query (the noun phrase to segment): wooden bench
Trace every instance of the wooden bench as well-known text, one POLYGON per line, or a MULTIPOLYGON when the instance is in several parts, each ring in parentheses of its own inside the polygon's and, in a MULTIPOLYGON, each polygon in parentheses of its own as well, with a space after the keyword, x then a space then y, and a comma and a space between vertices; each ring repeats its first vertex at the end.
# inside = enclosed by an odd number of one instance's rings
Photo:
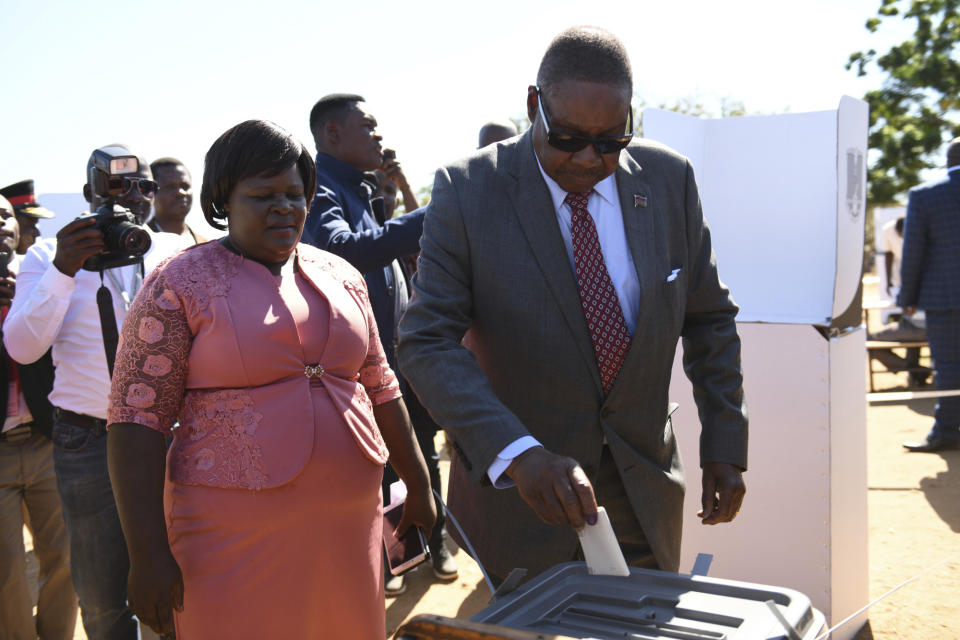
MULTIPOLYGON (((866 345, 870 384, 870 393, 875 393, 875 374, 889 372, 885 368, 876 369, 874 365, 874 359, 871 353, 876 350, 888 350, 902 348, 919 348, 928 350, 925 356, 929 361, 929 345, 927 340, 901 341, 866 340, 866 345)), ((925 371, 927 367, 903 370, 908 372, 921 371, 925 371)))

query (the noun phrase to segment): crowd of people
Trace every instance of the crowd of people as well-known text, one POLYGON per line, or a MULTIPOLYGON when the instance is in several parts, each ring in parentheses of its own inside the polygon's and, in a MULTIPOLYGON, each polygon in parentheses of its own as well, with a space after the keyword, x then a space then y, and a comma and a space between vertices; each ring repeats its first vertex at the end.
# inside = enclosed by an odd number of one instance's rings
POLYGON ((453 448, 448 498, 481 562, 497 582, 521 566, 532 576, 551 565, 580 557, 575 530, 596 524, 598 504, 606 507, 629 565, 677 571, 685 478, 670 420, 669 378, 678 339, 701 414, 702 523, 727 523, 736 517, 745 493, 747 427, 735 303, 720 280, 691 165, 665 146, 634 138, 631 65, 622 43, 607 31, 577 26, 552 40, 527 95, 528 132, 497 121, 481 128, 477 152, 437 172, 430 203, 421 208, 393 151, 384 148, 375 117, 362 96, 346 93, 323 96, 308 114, 316 154, 275 123, 249 119, 216 138, 205 157, 199 204, 207 223, 225 235, 209 241, 185 222, 192 205, 192 174, 174 157, 148 161, 122 144, 96 148, 87 164, 84 194, 94 212, 125 209, 149 236, 149 250, 103 267, 103 255, 121 253, 101 214, 78 216, 50 239, 37 239, 35 219, 53 215, 37 204, 32 184, 13 185, 1 204, 6 271, 0 283, 7 410, 0 446, 3 536, 0 611, 7 638, 72 638, 77 607, 90 640, 129 638, 152 633, 181 638, 380 638, 384 631, 384 598, 406 588, 384 565, 381 517, 395 479, 403 480, 406 496, 397 536, 418 525, 427 535, 432 571, 446 581, 458 575, 435 492, 441 491, 435 435, 443 427, 453 448), (23 574, 23 512, 33 536, 42 578, 36 620, 23 574))

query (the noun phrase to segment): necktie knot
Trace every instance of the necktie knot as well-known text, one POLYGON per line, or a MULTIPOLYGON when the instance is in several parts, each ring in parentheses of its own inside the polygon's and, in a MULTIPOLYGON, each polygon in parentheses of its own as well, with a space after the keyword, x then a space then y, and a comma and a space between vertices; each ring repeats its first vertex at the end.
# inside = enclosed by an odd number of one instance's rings
POLYGON ((586 211, 591 191, 587 192, 568 192, 565 198, 565 202, 569 205, 574 212, 581 210, 586 211))

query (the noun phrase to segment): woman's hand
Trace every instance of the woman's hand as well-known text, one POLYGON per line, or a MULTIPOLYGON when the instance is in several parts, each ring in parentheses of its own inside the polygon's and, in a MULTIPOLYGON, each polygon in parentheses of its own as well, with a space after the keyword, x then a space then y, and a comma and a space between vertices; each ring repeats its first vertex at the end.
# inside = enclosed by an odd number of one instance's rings
POLYGON ((402 536, 410 526, 415 523, 429 536, 437 519, 437 507, 431 492, 429 477, 425 462, 413 432, 405 406, 400 398, 375 406, 373 412, 378 426, 390 453, 389 462, 405 484, 408 492, 397 533, 402 536))
POLYGON ((131 610, 139 620, 161 635, 175 633, 172 609, 182 612, 184 588, 180 569, 168 548, 156 552, 145 558, 133 558, 128 579, 128 599, 131 610))
POLYGON ((435 500, 428 486, 424 489, 413 492, 408 489, 408 493, 404 503, 401 520, 397 528, 396 535, 401 538, 411 526, 416 524, 429 536, 437 520, 437 508, 435 500))
POLYGON ((132 611, 142 622, 159 634, 174 633, 173 609, 181 611, 183 607, 183 583, 180 569, 172 555, 167 535, 163 506, 166 442, 162 433, 135 423, 114 423, 109 426, 107 445, 109 471, 118 511, 131 560, 128 578, 128 600, 132 611))

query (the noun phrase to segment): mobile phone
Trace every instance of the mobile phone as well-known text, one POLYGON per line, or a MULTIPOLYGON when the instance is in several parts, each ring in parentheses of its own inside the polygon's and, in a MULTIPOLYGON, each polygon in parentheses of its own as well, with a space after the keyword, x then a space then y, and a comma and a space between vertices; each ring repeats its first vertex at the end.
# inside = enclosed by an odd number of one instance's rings
POLYGON ((402 516, 403 502, 398 502, 392 504, 384 510, 383 519, 383 543, 389 569, 392 575, 400 575, 426 561, 429 557, 429 553, 426 536, 420 526, 411 526, 401 538, 395 537, 393 533, 399 524, 402 516))

